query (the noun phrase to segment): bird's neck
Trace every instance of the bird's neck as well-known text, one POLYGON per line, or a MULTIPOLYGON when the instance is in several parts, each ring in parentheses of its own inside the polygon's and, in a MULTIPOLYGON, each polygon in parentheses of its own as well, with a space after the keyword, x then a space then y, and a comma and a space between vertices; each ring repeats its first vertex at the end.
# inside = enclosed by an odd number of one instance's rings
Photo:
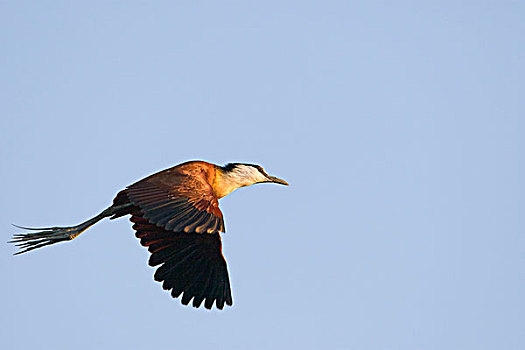
POLYGON ((259 182, 263 180, 262 178, 258 178, 256 174, 249 169, 235 169, 232 171, 226 171, 219 167, 216 169, 214 181, 212 186, 217 198, 221 198, 227 195, 236 189, 242 187, 251 185, 259 182))

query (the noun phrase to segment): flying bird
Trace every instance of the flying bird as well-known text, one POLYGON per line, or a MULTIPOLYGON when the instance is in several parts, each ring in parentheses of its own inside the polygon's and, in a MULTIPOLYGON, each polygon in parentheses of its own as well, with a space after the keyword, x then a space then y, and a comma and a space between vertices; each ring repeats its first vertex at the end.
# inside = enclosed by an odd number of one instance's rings
POLYGON ((14 254, 19 254, 60 242, 72 240, 96 223, 105 218, 114 219, 131 214, 130 220, 142 245, 148 248, 150 254, 149 265, 157 268, 154 275, 155 280, 162 283, 163 288, 171 291, 171 296, 176 299, 182 295, 181 302, 187 306, 191 300, 194 307, 200 307, 203 301, 205 308, 211 309, 214 304, 219 309, 233 304, 227 265, 223 255, 220 233, 225 231, 223 215, 219 207, 218 200, 238 188, 258 183, 273 183, 288 185, 286 181, 270 175, 259 165, 240 163, 231 163, 221 166, 202 161, 189 161, 151 175, 129 186, 117 194, 112 205, 96 216, 78 225, 69 227, 31 228, 14 225, 19 228, 39 232, 15 234, 10 242, 16 244, 20 250, 14 254))

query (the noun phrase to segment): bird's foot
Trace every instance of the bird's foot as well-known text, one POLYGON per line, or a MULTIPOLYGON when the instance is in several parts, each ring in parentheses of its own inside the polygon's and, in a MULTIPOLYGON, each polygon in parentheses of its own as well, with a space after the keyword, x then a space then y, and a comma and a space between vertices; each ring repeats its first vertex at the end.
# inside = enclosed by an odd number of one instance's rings
POLYGON ((30 233, 14 234, 12 240, 7 243, 14 243, 20 250, 14 254, 16 255, 21 254, 29 251, 49 245, 64 241, 72 240, 90 226, 80 224, 82 225, 67 227, 32 228, 13 225, 14 226, 21 229, 35 231, 40 231, 38 232, 30 233))

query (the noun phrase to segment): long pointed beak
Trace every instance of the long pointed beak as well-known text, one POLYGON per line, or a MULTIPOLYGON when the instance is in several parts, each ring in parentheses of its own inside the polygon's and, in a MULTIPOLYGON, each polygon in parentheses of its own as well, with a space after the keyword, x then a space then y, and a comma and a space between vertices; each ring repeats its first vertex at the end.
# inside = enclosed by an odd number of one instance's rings
POLYGON ((289 186, 289 185, 285 180, 272 176, 268 176, 268 181, 270 182, 284 185, 289 186))

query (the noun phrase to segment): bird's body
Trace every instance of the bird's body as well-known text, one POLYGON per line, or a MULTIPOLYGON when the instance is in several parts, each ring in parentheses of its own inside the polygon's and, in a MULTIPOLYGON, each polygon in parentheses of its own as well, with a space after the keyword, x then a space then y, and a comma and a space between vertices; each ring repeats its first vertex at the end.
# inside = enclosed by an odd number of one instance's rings
POLYGON ((188 304, 193 298, 193 306, 198 307, 203 303, 209 310, 215 302, 217 308, 222 309, 224 304, 233 305, 227 268, 222 252, 220 233, 225 231, 224 220, 217 201, 237 188, 263 182, 272 182, 288 185, 285 181, 267 174, 260 166, 248 164, 236 163, 229 164, 224 167, 201 161, 190 161, 159 172, 134 183, 118 193, 111 206, 95 217, 77 226, 33 229, 41 232, 15 235, 13 242, 22 248, 17 254, 59 242, 73 239, 92 225, 106 217, 113 219, 130 214, 130 220, 142 245, 148 248, 151 254, 149 262, 150 266, 159 266, 155 273, 155 280, 163 283, 163 289, 171 290, 171 294, 175 299, 182 294, 182 304, 188 304))

